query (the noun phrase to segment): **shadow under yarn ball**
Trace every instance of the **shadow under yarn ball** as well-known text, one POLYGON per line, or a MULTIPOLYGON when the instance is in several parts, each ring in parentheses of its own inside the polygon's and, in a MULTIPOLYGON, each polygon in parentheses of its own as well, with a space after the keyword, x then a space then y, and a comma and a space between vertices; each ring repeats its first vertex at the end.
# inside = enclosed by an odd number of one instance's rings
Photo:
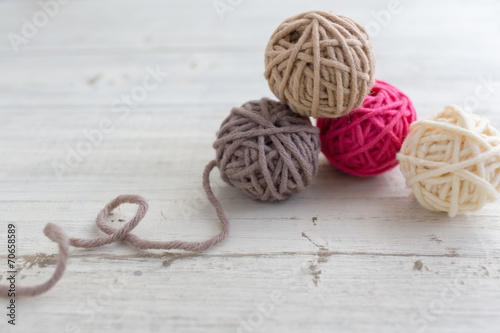
POLYGON ((345 115, 362 104, 365 97, 369 92, 374 83, 374 70, 375 62, 370 39, 363 27, 350 18, 330 12, 320 11, 311 11, 287 19, 274 31, 268 43, 265 53, 265 76, 271 90, 283 103, 288 104, 293 111, 305 116, 320 117, 339 117, 345 115))
POLYGON ((410 124, 416 120, 416 111, 410 99, 398 89, 390 84, 377 79, 371 91, 366 97, 361 107, 354 110, 349 114, 339 118, 318 118, 317 125, 320 129, 321 147, 322 151, 332 165, 343 172, 362 177, 374 176, 389 170, 398 165, 396 157, 410 129, 410 124))
POLYGON ((216 150, 216 162, 223 180, 229 184, 238 188, 252 198, 264 201, 271 201, 284 200, 294 193, 298 193, 313 181, 316 175, 318 167, 318 157, 320 150, 319 130, 311 124, 310 119, 294 113, 286 105, 265 98, 248 102, 240 107, 235 107, 221 125, 214 146, 216 150))

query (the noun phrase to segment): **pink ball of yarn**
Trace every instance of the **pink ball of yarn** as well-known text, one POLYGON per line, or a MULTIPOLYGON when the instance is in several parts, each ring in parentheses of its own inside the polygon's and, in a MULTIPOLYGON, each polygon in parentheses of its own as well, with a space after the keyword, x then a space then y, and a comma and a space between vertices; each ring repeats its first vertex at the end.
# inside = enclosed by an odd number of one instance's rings
POLYGON ((366 96, 362 106, 354 110, 349 114, 340 118, 319 118, 316 125, 320 128, 321 150, 333 166, 349 174, 364 177, 373 176, 389 170, 397 165, 396 155, 408 133, 410 124, 416 120, 416 112, 409 98, 398 89, 386 82, 377 80, 372 88, 370 94, 366 96))

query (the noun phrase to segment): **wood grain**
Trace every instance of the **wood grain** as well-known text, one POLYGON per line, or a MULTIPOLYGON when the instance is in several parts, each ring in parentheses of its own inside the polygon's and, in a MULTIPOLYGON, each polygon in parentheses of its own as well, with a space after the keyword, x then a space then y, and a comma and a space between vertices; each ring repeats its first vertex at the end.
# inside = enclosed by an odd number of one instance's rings
MULTIPOLYGON (((395 84, 411 97, 421 119, 447 104, 471 103, 476 98, 475 111, 500 129, 499 1, 401 1, 401 12, 391 16, 387 24, 377 21, 378 13, 388 9, 389 1, 314 1, 306 2, 232 1, 234 9, 221 20, 210 1, 106 1, 71 1, 15 54, 9 42, 8 33, 20 33, 23 15, 29 19, 41 8, 36 1, 0 1, 0 176, 0 249, 4 249, 7 223, 16 223, 19 230, 20 284, 33 284, 49 277, 56 265, 57 249, 41 232, 48 221, 59 224, 71 235, 91 237, 100 234, 92 221, 99 210, 111 199, 122 193, 138 193, 149 199, 150 211, 135 233, 155 240, 202 240, 219 231, 216 216, 201 190, 201 174, 206 163, 215 156, 211 146, 219 125, 233 106, 271 94, 263 76, 263 51, 269 35, 284 18, 312 8, 332 9, 351 16, 364 25, 379 24, 380 30, 372 35, 377 62, 377 77, 395 84), (158 67, 169 75, 136 106, 118 109, 114 102, 141 84, 149 69, 158 67), (99 128, 104 118, 111 122, 113 128, 92 146, 88 155, 59 177, 53 165, 62 163, 99 128), (488 98, 477 99, 475 90, 489 80, 494 81, 488 98)), ((62 281, 45 296, 19 299, 18 327, 9 327, 2 315, 1 332, 160 332, 498 332, 500 323, 500 212, 498 203, 488 205, 478 212, 453 218, 423 210, 413 198, 398 169, 365 180, 336 172, 323 157, 315 184, 283 203, 256 203, 222 182, 216 171, 210 179, 232 223, 229 240, 201 254, 138 250, 119 243, 93 250, 72 249, 69 267, 62 281)), ((115 212, 111 223, 122 224, 134 214, 134 206, 125 206, 115 212)), ((0 282, 5 283, 5 254, 0 250, 0 282)))

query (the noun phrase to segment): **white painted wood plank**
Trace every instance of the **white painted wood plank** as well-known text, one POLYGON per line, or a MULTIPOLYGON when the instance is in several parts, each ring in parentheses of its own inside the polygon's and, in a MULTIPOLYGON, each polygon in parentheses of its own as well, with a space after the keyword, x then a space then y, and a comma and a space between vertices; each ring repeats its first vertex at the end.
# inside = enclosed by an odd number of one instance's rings
MULTIPOLYGON (((83 64, 80 57, 46 57, 32 58, 26 57, 0 63, 0 70, 3 74, 0 78, 0 112, 19 106, 65 106, 67 110, 76 105, 106 107, 110 113, 115 101, 123 99, 122 95, 130 95, 135 87, 143 85, 143 79, 149 75, 146 68, 157 68, 170 74, 139 103, 139 107, 149 106, 175 112, 175 108, 165 108, 165 104, 183 105, 188 104, 200 104, 223 108, 224 113, 233 106, 239 106, 246 101, 272 95, 263 76, 264 68, 262 52, 213 53, 194 55, 187 53, 177 53, 163 55, 131 56, 125 58, 103 57, 88 57, 83 64)), ((435 53, 429 52, 422 56, 399 54, 377 54, 377 78, 391 82, 410 96, 422 117, 426 116, 447 104, 471 105, 494 121, 500 101, 500 72, 496 57, 484 56, 478 51, 478 62, 464 67, 461 63, 470 63, 470 56, 453 56, 454 65, 446 65, 450 60, 437 57, 435 53), (475 94, 477 87, 483 85, 483 81, 491 81, 491 92, 481 88, 487 96, 475 103, 475 94), (467 102, 467 98, 474 98, 472 102, 467 102), (394 60, 402 58, 401 62, 394 60)))
MULTIPOLYGON (((234 49, 261 49, 277 25, 286 18, 304 11, 314 9, 332 10, 351 17, 364 25, 377 21, 377 13, 390 8, 390 1, 382 0, 353 2, 337 0, 290 1, 269 3, 265 0, 222 2, 236 4, 221 19, 214 8, 214 1, 200 0, 185 1, 175 0, 145 2, 139 6, 132 0, 81 1, 73 0, 67 5, 62 6, 57 14, 26 44, 20 46, 20 54, 30 55, 39 53, 51 55, 67 52, 79 54, 99 52, 111 53, 140 52, 177 48, 187 48, 193 51, 208 49, 218 52, 234 49)), ((485 32, 498 33, 497 17, 500 11, 500 3, 496 0, 484 0, 472 2, 463 0, 447 0, 438 2, 427 0, 417 2, 401 0, 398 12, 392 16, 386 27, 382 18, 378 18, 380 29, 372 28, 378 44, 386 42, 393 43, 395 38, 404 43, 397 46, 404 49, 413 44, 424 50, 430 45, 434 47, 459 49, 463 52, 474 51, 474 47, 493 48, 495 43, 484 43, 486 36, 485 32), (462 33, 469 37, 464 40, 462 33)), ((33 1, 1 1, 0 10, 4 14, 0 23, 0 31, 21 34, 23 16, 32 21, 33 16, 41 10, 40 5, 33 1)), ((14 55, 8 39, 1 39, 0 44, 1 54, 7 56, 14 55)))
MULTIPOLYGON (((188 331, 211 327, 216 331, 234 331, 275 288, 291 296, 262 323, 261 331, 274 330, 285 322, 290 331, 306 326, 321 331, 333 327, 352 332, 370 326, 396 331, 404 327, 417 330, 424 325, 446 332, 451 322, 461 322, 466 328, 484 324, 477 318, 485 315, 493 326, 497 316, 488 316, 498 305, 500 230, 497 220, 499 204, 492 204, 477 213, 452 219, 424 210, 410 197, 399 170, 368 179, 349 177, 334 170, 323 160, 316 184, 285 202, 276 204, 258 203, 222 183, 216 173, 212 177, 220 187, 218 194, 232 222, 231 236, 227 241, 197 258, 203 261, 193 268, 191 256, 176 260, 175 264, 185 263, 177 273, 154 268, 175 257, 158 251, 141 252, 125 246, 115 245, 89 251, 73 249, 70 267, 62 283, 55 291, 39 300, 49 304, 44 312, 35 314, 20 312, 27 331, 39 315, 51 316, 62 311, 65 315, 55 324, 60 326, 75 322, 85 330, 93 330, 101 324, 109 330, 135 326, 140 315, 151 330, 161 324, 146 314, 163 308, 168 313, 160 316, 167 327, 188 331), (90 315, 86 305, 89 287, 91 295, 104 294, 110 281, 109 266, 115 272, 123 269, 134 293, 121 293, 113 296, 113 310, 96 310, 96 319, 87 322, 90 315), (445 303, 444 315, 433 307, 448 284, 462 279, 466 279, 468 288, 459 294, 470 303, 465 318, 463 302, 445 303), (201 300, 194 293, 182 304, 190 277, 208 282, 201 300), (275 274, 292 270, 291 279, 299 286, 284 288, 275 274), (166 298, 155 296, 155 301, 138 295, 158 295, 145 286, 145 281, 163 290, 166 298), (120 314, 138 298, 141 310, 137 313, 120 314), (78 311, 69 313, 60 307, 68 302, 76 306, 78 311), (377 306, 390 320, 378 315, 371 306, 377 306), (421 259, 423 273, 412 269, 421 259), (81 281, 88 281, 91 275, 93 283, 87 287, 81 281), (427 274, 424 282, 415 282, 423 274, 427 274), (408 304, 408 292, 416 299, 408 304), (483 307, 472 305, 486 299, 483 307), (71 285, 80 286, 74 291, 68 291, 71 285), (317 321, 310 321, 313 312, 317 321), (314 243, 325 248, 320 251, 314 243)), ((91 221, 103 204, 116 195, 131 192, 141 193, 151 201, 151 212, 137 229, 137 234, 154 239, 200 240, 218 231, 215 215, 201 192, 201 173, 204 165, 213 155, 211 144, 220 119, 227 112, 205 109, 196 120, 160 111, 133 113, 88 156, 79 168, 59 182, 50 166, 51 161, 65 158, 66 144, 73 145, 82 140, 81 131, 92 127, 105 113, 78 112, 64 117, 64 111, 46 111, 38 115, 24 111, 15 117, 5 112, 2 117, 12 119, 3 139, 19 134, 20 122, 27 133, 13 143, 7 154, 15 157, 2 168, 10 178, 2 182, 1 207, 3 220, 17 223, 20 228, 20 249, 27 263, 21 274, 22 283, 32 283, 50 275, 53 268, 55 248, 41 233, 45 222, 57 222, 71 234, 91 237, 99 234, 91 221), (196 132, 179 134, 179 129, 191 120, 196 132)), ((115 217, 125 219, 133 213, 132 206, 115 217)), ((34 300, 23 300, 23 309, 28 309, 34 300)), ((192 107, 186 107, 181 114, 188 114, 192 107)))
MULTIPOLYGON (((284 18, 313 7, 338 10, 366 25, 375 22, 374 13, 388 8, 388 1, 357 1, 270 2, 245 0, 220 21, 210 1, 146 1, 72 1, 15 55, 6 37, 0 40, 0 226, 13 221, 20 227, 21 283, 30 284, 48 278, 54 269, 56 248, 41 232, 47 221, 61 225, 69 234, 90 237, 100 234, 92 220, 105 203, 121 193, 139 193, 147 198, 152 208, 135 233, 153 239, 202 240, 218 231, 218 222, 201 189, 201 171, 214 154, 211 146, 218 128, 232 106, 270 94, 263 76, 263 49, 271 32, 284 18), (158 66, 170 75, 123 120, 111 107, 112 102, 141 83, 147 66, 158 66), (84 131, 94 131, 105 117, 116 126, 71 172, 58 179, 51 164, 63 163, 69 151, 85 140, 84 131)), ((120 243, 93 250, 72 249, 68 272, 56 288, 40 298, 19 300, 19 325, 15 330, 1 323, 2 332, 89 331, 263 332, 497 332, 500 325, 500 204, 489 204, 481 211, 452 219, 423 209, 413 199, 398 169, 370 179, 353 178, 334 170, 323 158, 316 183, 283 203, 256 203, 222 182, 216 171, 211 175, 218 195, 232 223, 230 239, 202 254, 167 253, 162 251, 138 251, 120 243), (281 294, 285 300, 271 306, 271 295, 281 294), (253 329, 247 327, 252 320, 258 321, 253 329)), ((498 51, 500 1, 427 1, 402 1, 403 11, 391 17, 389 25, 373 35, 378 77, 396 85, 412 97, 421 119, 448 103, 464 104, 486 80, 500 81, 498 51)), ((40 9, 36 1, 4 1, 0 3, 0 36, 20 30, 22 16, 30 17, 40 9)), ((494 85, 490 95, 478 101, 477 111, 500 129, 500 86, 494 85)), ((116 212, 114 224, 122 223, 134 213, 131 205, 116 212)))
MULTIPOLYGON (((499 305, 498 271, 492 271, 485 260, 434 258, 355 255, 333 255, 312 251, 300 254, 216 256, 138 256, 134 258, 96 255, 75 257, 66 277, 57 288, 42 298, 21 300, 20 306, 25 309, 20 317, 18 330, 31 331, 36 320, 37 331, 73 329, 71 324, 83 331, 125 331, 236 332, 240 326, 245 333, 245 322, 255 323, 255 332, 302 332, 306 330, 317 332, 329 332, 333 330, 345 332, 372 331, 395 332, 417 332, 423 330, 433 332, 498 332, 500 303, 499 305), (277 293, 283 300, 272 305, 271 296, 277 293), (420 270, 415 268, 415 263, 420 261, 422 266, 420 270)), ((30 271, 40 278, 45 270, 36 264, 30 271)))

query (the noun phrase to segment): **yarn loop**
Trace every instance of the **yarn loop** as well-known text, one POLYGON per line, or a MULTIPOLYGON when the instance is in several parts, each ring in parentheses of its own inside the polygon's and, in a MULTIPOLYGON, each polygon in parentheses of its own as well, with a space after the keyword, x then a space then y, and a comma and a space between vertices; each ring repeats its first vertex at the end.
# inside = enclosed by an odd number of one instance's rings
POLYGON ((320 117, 339 117, 345 115, 362 104, 365 97, 374 83, 374 70, 375 62, 370 39, 363 27, 350 18, 330 12, 320 11, 310 11, 287 19, 274 31, 268 43, 265 53, 265 71, 264 75, 272 92, 295 112, 305 116, 320 117))
MULTIPOLYGON (((84 248, 94 248, 102 246, 118 241, 123 241, 139 249, 177 249, 189 251, 203 251, 219 243, 225 239, 229 232, 229 223, 218 200, 217 200, 210 187, 209 182, 209 176, 210 172, 214 167, 216 163, 210 162, 206 167, 203 176, 203 185, 208 198, 214 207, 221 223, 221 232, 205 241, 198 242, 180 241, 176 240, 172 241, 152 241, 143 239, 131 233, 147 213, 148 205, 146 201, 143 197, 136 195, 120 195, 107 204, 99 213, 96 219, 96 223, 100 230, 107 234, 91 239, 75 238, 71 238, 58 226, 52 223, 48 223, 44 229, 44 234, 54 242, 58 244, 59 250, 59 256, 56 268, 52 276, 46 282, 32 286, 17 286, 15 291, 17 296, 36 296, 45 293, 55 286, 62 277, 66 268, 69 255, 69 246, 84 248), (138 208, 134 217, 129 221, 117 229, 106 224, 106 220, 113 210, 124 203, 138 204, 138 208)), ((9 292, 9 286, 5 285, 0 285, 0 297, 7 297, 9 292)))

